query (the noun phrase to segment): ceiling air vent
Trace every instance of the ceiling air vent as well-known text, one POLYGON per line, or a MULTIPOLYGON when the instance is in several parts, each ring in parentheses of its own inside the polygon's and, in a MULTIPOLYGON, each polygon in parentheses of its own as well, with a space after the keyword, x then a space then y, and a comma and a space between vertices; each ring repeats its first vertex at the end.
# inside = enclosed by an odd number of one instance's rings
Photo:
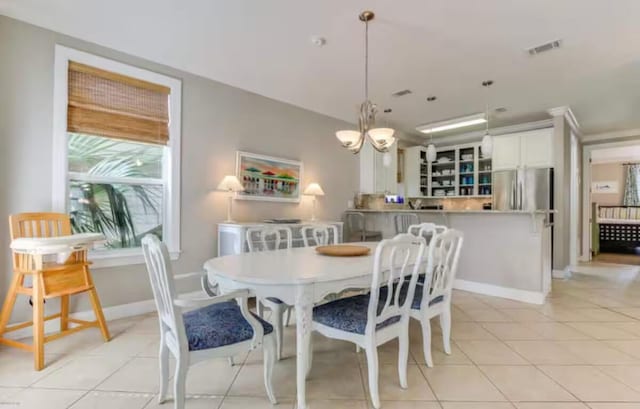
POLYGON ((528 49, 527 52, 532 56, 558 48, 561 46, 561 40, 556 40, 528 49))
POLYGON ((412 93, 412 91, 408 89, 403 89, 405 90, 398 91, 392 94, 393 97, 401 97, 412 93))

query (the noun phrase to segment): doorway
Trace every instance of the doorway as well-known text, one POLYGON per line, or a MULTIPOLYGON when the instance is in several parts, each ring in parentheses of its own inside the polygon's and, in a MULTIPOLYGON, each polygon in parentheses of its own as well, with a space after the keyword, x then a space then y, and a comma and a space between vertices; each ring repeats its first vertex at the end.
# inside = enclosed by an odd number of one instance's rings
POLYGON ((600 267, 623 265, 640 266, 640 141, 629 141, 585 146, 583 152, 583 173, 584 177, 582 203, 582 256, 578 267, 588 261, 591 266, 600 267), (632 186, 637 186, 636 190, 627 188, 628 177, 632 186))

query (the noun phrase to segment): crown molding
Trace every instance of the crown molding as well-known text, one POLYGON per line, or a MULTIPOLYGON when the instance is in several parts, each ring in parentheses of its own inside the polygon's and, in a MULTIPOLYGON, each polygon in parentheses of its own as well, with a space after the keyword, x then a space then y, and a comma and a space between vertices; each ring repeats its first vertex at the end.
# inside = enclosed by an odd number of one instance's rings
POLYGON ((567 121, 572 130, 581 141, 583 136, 578 122, 573 112, 569 106, 561 106, 553 108, 547 110, 547 113, 553 117, 564 117, 567 121))
POLYGON ((636 138, 640 138, 640 127, 631 129, 593 134, 585 135, 581 138, 583 143, 592 143, 603 142, 611 140, 621 139, 636 138))

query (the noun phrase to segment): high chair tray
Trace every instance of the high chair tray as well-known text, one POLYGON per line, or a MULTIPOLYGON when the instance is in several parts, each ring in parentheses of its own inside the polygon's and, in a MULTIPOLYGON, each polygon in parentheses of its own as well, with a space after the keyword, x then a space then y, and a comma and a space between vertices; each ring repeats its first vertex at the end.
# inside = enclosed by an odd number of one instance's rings
POLYGON ((81 233, 72 235, 42 238, 22 238, 14 239, 10 245, 10 249, 20 252, 25 252, 41 254, 52 254, 64 251, 68 251, 79 248, 88 246, 97 241, 104 240, 104 236, 99 233, 81 233))

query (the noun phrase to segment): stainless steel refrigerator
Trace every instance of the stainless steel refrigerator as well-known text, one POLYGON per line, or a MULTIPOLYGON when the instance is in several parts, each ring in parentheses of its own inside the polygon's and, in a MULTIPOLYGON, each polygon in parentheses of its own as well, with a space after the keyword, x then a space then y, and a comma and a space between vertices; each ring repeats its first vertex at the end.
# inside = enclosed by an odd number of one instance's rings
POLYGON ((493 189, 492 200, 492 206, 494 210, 520 210, 524 211, 547 210, 553 209, 553 168, 530 169, 524 168, 522 169, 498 171, 493 172, 492 189, 493 189))

